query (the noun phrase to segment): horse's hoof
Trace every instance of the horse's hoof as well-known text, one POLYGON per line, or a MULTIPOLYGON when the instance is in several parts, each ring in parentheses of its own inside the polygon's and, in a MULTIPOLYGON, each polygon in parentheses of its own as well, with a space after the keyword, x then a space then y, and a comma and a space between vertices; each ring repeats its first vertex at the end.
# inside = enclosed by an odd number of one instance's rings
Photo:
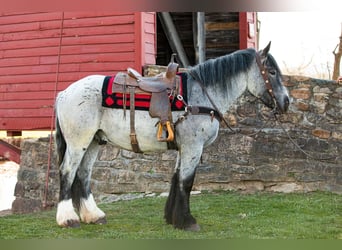
POLYGON ((196 223, 191 225, 190 225, 184 228, 185 231, 189 231, 196 232, 200 231, 200 226, 196 223))
POLYGON ((61 227, 68 228, 79 228, 80 226, 80 222, 77 220, 68 220, 62 225, 61 226, 61 227))
POLYGON ((100 218, 96 221, 93 223, 96 224, 100 225, 107 224, 107 222, 106 217, 101 217, 103 218, 100 218))

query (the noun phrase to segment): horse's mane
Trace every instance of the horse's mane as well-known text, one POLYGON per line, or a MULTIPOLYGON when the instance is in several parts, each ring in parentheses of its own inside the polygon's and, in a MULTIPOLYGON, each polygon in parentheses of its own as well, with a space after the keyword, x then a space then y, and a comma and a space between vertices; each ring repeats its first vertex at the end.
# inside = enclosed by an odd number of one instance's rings
POLYGON ((219 57, 215 59, 210 59, 189 69, 190 76, 194 76, 195 80, 199 80, 206 86, 215 84, 224 89, 232 87, 226 85, 230 83, 230 78, 231 78, 244 71, 247 71, 255 58, 255 54, 258 53, 253 49, 246 49, 244 50, 240 50, 230 54, 219 57))

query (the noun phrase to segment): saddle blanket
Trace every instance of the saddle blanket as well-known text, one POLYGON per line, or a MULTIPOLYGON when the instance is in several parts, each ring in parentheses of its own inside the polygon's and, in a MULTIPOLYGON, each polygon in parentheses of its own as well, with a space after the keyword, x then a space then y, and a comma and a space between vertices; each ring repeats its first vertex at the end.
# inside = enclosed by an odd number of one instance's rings
MULTIPOLYGON (((124 101, 124 94, 119 92, 115 93, 112 92, 112 87, 115 76, 106 76, 103 83, 102 90, 102 105, 103 107, 119 109, 123 109, 124 101)), ((135 93, 135 110, 144 110, 148 111, 150 107, 151 94, 147 93, 135 93)), ((187 73, 177 73, 180 77, 179 94, 183 96, 184 101, 187 102, 187 73)), ((181 111, 185 109, 184 103, 176 98, 175 99, 170 95, 170 103, 172 111, 181 111)), ((130 95, 126 93, 126 108, 129 109, 130 107, 130 95)))

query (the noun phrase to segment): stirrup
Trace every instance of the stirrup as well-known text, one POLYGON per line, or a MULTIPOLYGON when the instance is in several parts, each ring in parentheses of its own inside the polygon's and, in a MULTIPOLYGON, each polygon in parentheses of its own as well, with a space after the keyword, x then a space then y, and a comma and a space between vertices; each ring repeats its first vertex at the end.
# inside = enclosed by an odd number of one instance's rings
POLYGON ((174 140, 174 133, 172 129, 170 121, 167 121, 163 123, 161 122, 158 123, 158 128, 157 137, 158 141, 163 142, 170 142, 174 140), (162 136, 164 127, 166 127, 167 128, 168 136, 167 138, 162 136))

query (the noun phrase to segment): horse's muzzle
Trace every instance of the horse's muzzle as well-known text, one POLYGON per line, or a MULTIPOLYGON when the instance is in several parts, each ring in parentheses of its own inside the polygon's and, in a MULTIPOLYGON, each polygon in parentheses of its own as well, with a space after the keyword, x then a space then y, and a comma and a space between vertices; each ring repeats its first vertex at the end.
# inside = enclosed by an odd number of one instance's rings
POLYGON ((287 112, 289 107, 290 101, 288 96, 286 95, 281 98, 282 100, 277 101, 277 111, 282 114, 287 112))
POLYGON ((281 95, 283 96, 273 98, 266 90, 265 92, 260 98, 263 103, 268 107, 276 112, 276 113, 281 114, 286 113, 289 107, 290 101, 288 96, 286 95, 281 95))

